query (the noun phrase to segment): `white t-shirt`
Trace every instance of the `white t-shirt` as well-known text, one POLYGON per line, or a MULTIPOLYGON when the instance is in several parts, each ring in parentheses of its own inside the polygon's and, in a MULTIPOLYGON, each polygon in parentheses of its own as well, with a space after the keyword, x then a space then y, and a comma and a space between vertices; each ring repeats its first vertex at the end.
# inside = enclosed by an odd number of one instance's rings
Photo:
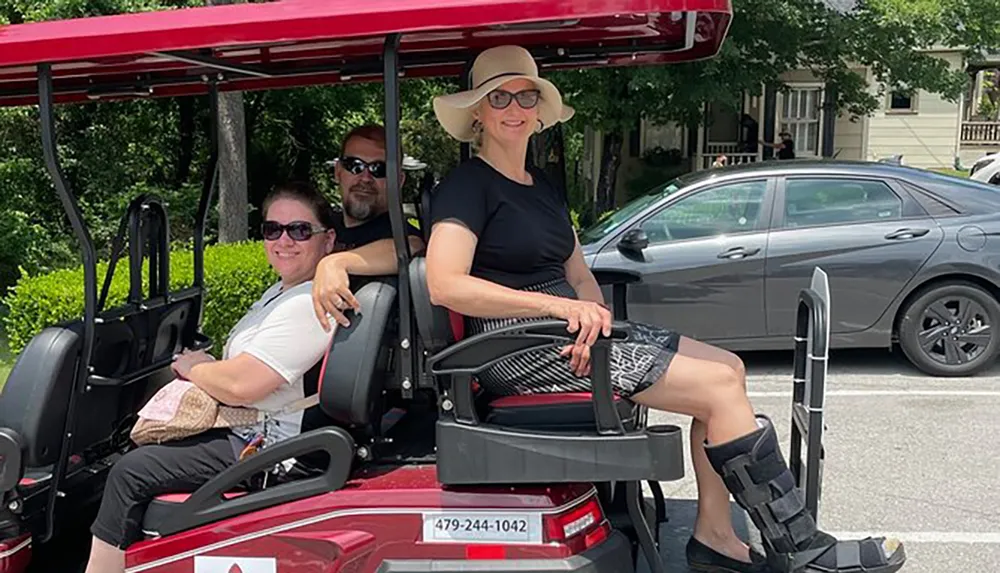
MULTIPOLYGON (((317 364, 327 351, 337 324, 332 322, 330 332, 324 330, 315 315, 312 299, 312 282, 308 281, 283 291, 280 282, 267 289, 229 333, 223 355, 223 360, 247 353, 262 361, 281 375, 287 381, 273 392, 250 406, 266 412, 278 412, 290 404, 304 397, 303 375, 317 364)), ((266 422, 249 427, 233 428, 236 434, 248 441, 258 434, 265 435, 264 447, 301 433, 302 410, 268 417, 266 422)))

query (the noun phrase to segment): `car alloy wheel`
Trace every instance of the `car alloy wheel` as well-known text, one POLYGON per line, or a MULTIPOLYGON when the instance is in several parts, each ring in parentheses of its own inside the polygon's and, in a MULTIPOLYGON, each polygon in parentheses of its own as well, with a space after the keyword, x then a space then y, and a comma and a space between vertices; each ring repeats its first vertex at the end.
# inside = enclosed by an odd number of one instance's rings
POLYGON ((974 361, 988 348, 992 337, 992 327, 989 316, 983 306, 970 298, 963 296, 952 296, 939 299, 924 309, 921 318, 921 329, 918 333, 921 349, 929 358, 948 365, 955 366, 974 361))
POLYGON ((997 326, 1000 322, 1000 303, 988 292, 973 283, 955 281, 926 288, 907 305, 899 325, 899 340, 904 353, 915 366, 928 373, 941 376, 967 376, 977 373, 991 364, 996 355, 998 343, 997 326))

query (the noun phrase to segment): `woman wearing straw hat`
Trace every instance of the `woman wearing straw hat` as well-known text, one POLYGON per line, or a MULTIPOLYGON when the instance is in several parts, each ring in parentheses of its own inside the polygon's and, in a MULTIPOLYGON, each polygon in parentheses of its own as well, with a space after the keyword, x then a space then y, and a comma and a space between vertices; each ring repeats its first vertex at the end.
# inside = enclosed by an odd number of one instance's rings
MULTIPOLYGON (((604 305, 602 293, 583 259, 563 194, 541 170, 525 166, 530 136, 572 117, 573 109, 563 103, 557 87, 539 76, 536 63, 526 50, 513 45, 487 49, 474 61, 471 90, 435 98, 435 115, 446 131, 461 142, 477 142, 478 154, 449 173, 435 191, 431 206, 432 230, 426 255, 428 288, 434 302, 466 317, 466 329, 471 335, 514 322, 552 317, 569 321, 569 331, 579 333, 575 344, 559 350, 540 350, 499 362, 478 379, 481 385, 496 394, 590 391, 590 347, 601 334, 610 335, 611 315, 604 305)), ((612 381, 617 394, 650 408, 693 416, 692 453, 699 494, 698 516, 688 548, 688 562, 699 571, 861 571, 883 573, 900 569, 905 556, 900 542, 881 538, 841 542, 818 530, 781 455, 773 426, 767 418, 755 415, 746 393, 744 367, 738 356, 666 329, 630 322, 628 340, 612 346, 612 381), (729 502, 730 491, 762 532, 767 559, 750 550, 733 531, 729 502)))

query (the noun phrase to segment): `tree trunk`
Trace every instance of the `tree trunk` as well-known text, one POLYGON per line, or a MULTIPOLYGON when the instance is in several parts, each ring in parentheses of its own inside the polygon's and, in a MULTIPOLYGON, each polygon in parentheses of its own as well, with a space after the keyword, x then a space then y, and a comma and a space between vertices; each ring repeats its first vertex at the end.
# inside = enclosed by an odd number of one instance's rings
MULTIPOLYGON (((248 236, 248 218, 249 210, 247 182, 246 134, 243 99, 242 92, 219 93, 219 243, 228 243, 246 240, 248 236)), ((219 5, 239 3, 243 0, 207 0, 208 5, 219 5)))
POLYGON ((615 190, 617 178, 617 172, 621 162, 621 154, 623 143, 623 134, 619 129, 604 133, 603 140, 603 148, 600 172, 597 184, 594 212, 595 219, 599 219, 603 214, 614 209, 615 203, 615 190))
POLYGON ((195 132, 196 128, 195 121, 195 102, 193 97, 183 97, 179 100, 179 139, 177 165, 174 180, 174 188, 180 188, 189 178, 194 155, 195 132))

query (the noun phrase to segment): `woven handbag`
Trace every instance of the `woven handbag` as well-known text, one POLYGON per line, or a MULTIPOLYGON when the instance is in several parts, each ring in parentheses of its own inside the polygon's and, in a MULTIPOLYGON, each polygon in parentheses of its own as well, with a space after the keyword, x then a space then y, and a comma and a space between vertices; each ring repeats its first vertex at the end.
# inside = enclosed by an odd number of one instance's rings
POLYGON ((130 437, 137 445, 156 444, 182 439, 200 434, 211 429, 254 425, 264 419, 264 413, 258 409, 226 406, 220 403, 199 387, 185 380, 175 379, 160 389, 139 413, 139 418, 131 432, 130 437))

